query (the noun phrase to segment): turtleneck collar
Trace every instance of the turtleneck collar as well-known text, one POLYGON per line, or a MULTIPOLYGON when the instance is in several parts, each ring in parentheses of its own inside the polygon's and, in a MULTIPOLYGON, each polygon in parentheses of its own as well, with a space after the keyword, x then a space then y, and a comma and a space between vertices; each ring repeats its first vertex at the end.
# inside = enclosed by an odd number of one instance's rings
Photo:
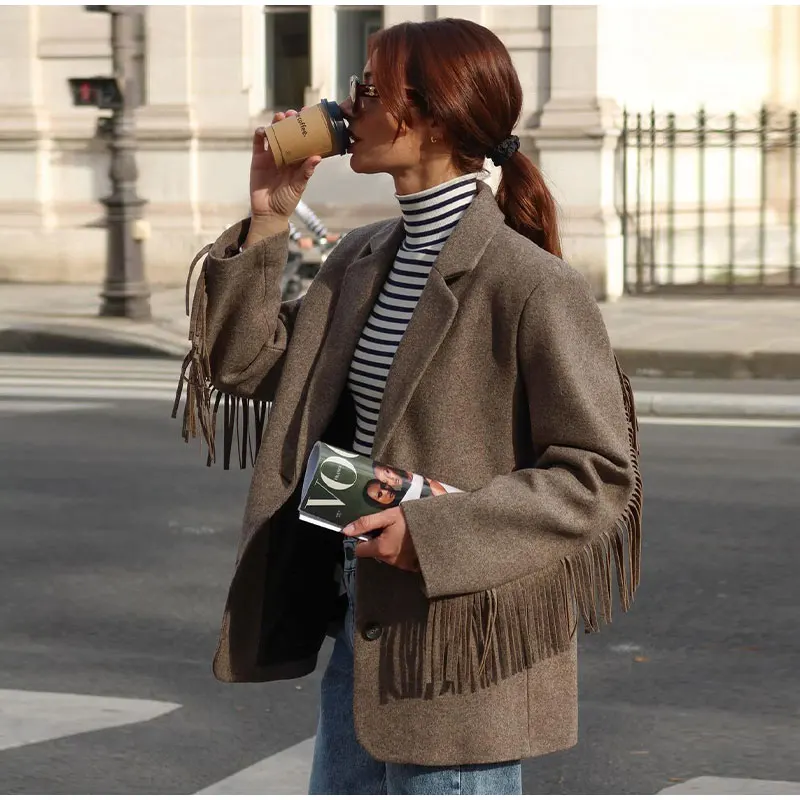
POLYGON ((406 236, 404 243, 406 247, 413 249, 441 245, 469 207, 477 192, 477 180, 480 173, 471 173, 453 179, 422 191, 405 195, 395 195, 400 205, 406 236))

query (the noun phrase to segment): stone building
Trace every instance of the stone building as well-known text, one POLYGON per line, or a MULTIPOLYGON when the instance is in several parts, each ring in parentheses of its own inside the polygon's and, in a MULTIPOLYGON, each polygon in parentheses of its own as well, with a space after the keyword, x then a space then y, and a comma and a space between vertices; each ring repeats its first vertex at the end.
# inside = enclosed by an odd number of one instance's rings
MULTIPOLYGON (((653 107, 681 114, 691 114, 703 103, 711 113, 753 112, 765 103, 774 108, 800 108, 800 8, 793 6, 634 6, 235 6, 147 6, 140 29, 143 102, 137 113, 139 193, 145 199, 147 276, 152 284, 181 283, 190 257, 226 225, 246 213, 249 148, 253 127, 270 121, 272 110, 343 96, 349 75, 362 69, 367 36, 376 29, 402 21, 450 16, 467 17, 494 29, 511 50, 526 96, 518 131, 525 150, 540 165, 560 201, 566 257, 591 278, 599 296, 617 297, 622 290, 622 243, 618 203, 618 144, 621 108, 644 112, 653 107)), ((0 280, 101 283, 105 254, 102 197, 108 191, 107 154, 95 131, 98 111, 72 107, 67 78, 110 73, 109 16, 86 12, 82 6, 0 6, 0 280)), ((349 171, 346 157, 325 160, 308 190, 307 200, 335 230, 395 214, 391 181, 385 176, 356 176, 349 171)))

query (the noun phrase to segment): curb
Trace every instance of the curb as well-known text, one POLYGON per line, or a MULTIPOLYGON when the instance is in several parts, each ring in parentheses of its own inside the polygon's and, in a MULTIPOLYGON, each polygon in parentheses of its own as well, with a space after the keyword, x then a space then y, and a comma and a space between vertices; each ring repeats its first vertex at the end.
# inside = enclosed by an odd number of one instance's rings
POLYGON ((675 786, 664 788, 658 794, 728 795, 743 794, 760 796, 782 794, 800 794, 800 783, 795 782, 740 778, 708 776, 703 776, 690 779, 675 786))
POLYGON ((683 351, 627 348, 614 348, 623 369, 630 377, 747 379, 763 379, 800 380, 800 353, 782 352, 755 352, 747 353, 712 351, 683 351))
POLYGON ((105 356, 158 358, 183 358, 189 350, 189 341, 151 325, 148 331, 139 330, 115 329, 106 326, 58 325, 33 324, 14 324, 0 327, 0 353, 11 354, 105 356))
MULTIPOLYGON (((104 356, 183 359, 190 344, 181 336, 152 323, 92 324, 61 323, 55 324, 6 322, 4 328, 0 322, 0 354, 104 356)), ((800 353, 756 353, 750 354, 619 349, 616 353, 625 372, 632 377, 757 379, 800 379, 800 353)), ((735 394, 636 390, 634 394, 638 417, 685 418, 692 417, 730 419, 800 420, 800 397, 793 395, 735 394)))
MULTIPOLYGON (((127 320, 117 326, 94 321, 90 324, 30 322, 26 321, 0 323, 0 353, 59 355, 99 355, 137 357, 184 357, 190 345, 185 337, 152 323, 144 323, 145 329, 127 320)), ((663 378, 758 380, 800 380, 800 353, 782 352, 758 352, 746 353, 711 351, 679 351, 614 347, 615 353, 628 377, 663 378)))
POLYGON ((790 395, 725 394, 718 393, 662 392, 634 391, 637 416, 641 418, 650 417, 699 417, 725 419, 800 420, 800 398, 790 395))

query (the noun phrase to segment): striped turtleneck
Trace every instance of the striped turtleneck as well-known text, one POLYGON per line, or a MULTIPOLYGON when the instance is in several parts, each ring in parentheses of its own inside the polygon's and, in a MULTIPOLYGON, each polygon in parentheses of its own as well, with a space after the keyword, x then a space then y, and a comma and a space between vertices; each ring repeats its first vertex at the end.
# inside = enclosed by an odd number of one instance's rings
POLYGON ((411 319, 435 261, 445 242, 470 205, 477 191, 477 173, 462 176, 418 193, 396 196, 402 213, 405 234, 390 272, 361 335, 351 363, 347 385, 354 399, 357 413, 357 427, 352 450, 371 457, 376 426, 387 379, 397 349, 411 319))

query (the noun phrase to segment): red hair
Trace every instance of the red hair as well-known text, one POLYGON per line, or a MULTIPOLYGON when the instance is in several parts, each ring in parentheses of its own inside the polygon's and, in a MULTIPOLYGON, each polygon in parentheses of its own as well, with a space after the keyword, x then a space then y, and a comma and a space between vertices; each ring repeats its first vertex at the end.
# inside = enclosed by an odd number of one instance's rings
MULTIPOLYGON (((489 152, 511 135, 519 119, 522 105, 522 87, 508 51, 498 37, 485 27, 464 19, 441 19, 422 23, 405 22, 379 31, 371 37, 367 52, 383 106, 402 124, 412 126, 412 107, 444 128, 447 141, 452 145, 455 166, 464 173, 480 171, 489 152)), ((509 226, 551 253, 561 256, 555 201, 537 167, 522 152, 518 151, 502 165, 502 176, 496 198, 509 226)))

